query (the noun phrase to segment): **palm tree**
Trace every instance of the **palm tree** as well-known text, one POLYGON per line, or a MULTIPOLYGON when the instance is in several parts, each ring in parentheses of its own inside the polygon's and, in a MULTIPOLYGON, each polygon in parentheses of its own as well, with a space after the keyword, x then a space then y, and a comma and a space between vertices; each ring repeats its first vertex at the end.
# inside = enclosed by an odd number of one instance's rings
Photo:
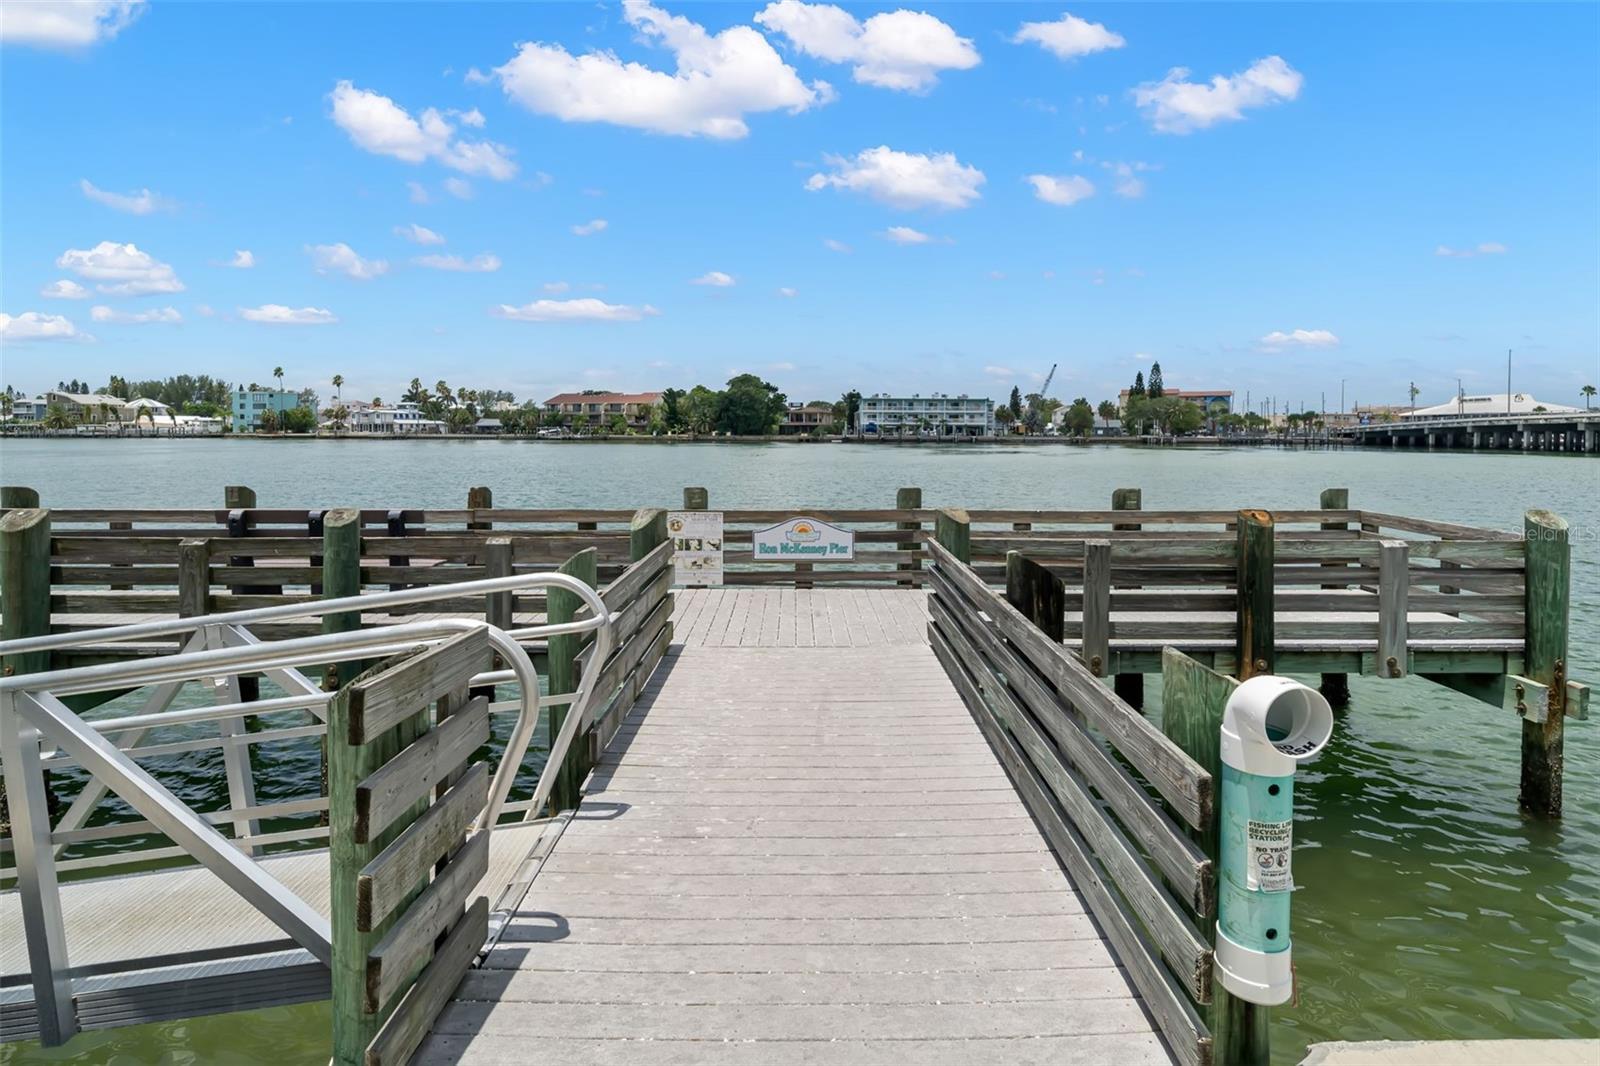
POLYGON ((1580 390, 1581 395, 1585 398, 1585 410, 1591 410, 1591 401, 1597 392, 1596 386, 1589 384, 1585 384, 1580 390))
POLYGON ((335 398, 337 402, 341 397, 340 391, 344 382, 344 377, 340 374, 335 374, 331 379, 331 383, 335 389, 335 398))
POLYGON ((1110 400, 1103 400, 1098 404, 1097 413, 1102 420, 1105 428, 1109 429, 1109 422, 1118 415, 1119 411, 1116 403, 1110 400))
POLYGON ((59 404, 50 404, 42 423, 45 428, 51 430, 62 430, 71 428, 73 423, 65 408, 59 404))
POLYGON ((278 380, 279 391, 282 391, 283 387, 283 382, 284 372, 282 366, 276 366, 271 374, 278 380))
POLYGON ((444 379, 441 379, 435 383, 435 392, 441 402, 448 404, 452 398, 452 394, 450 388, 444 379))

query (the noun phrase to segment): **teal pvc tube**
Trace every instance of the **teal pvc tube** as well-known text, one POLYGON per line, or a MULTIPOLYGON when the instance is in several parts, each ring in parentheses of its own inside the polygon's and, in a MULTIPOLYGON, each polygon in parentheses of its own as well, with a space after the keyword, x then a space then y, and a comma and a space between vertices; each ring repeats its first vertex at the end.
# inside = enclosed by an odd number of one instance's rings
POLYGON ((1238 945, 1268 954, 1290 950, 1290 900, 1293 885, 1290 862, 1292 844, 1293 776, 1273 777, 1250 774, 1225 764, 1222 768, 1221 876, 1218 905, 1218 921, 1223 932, 1238 945))

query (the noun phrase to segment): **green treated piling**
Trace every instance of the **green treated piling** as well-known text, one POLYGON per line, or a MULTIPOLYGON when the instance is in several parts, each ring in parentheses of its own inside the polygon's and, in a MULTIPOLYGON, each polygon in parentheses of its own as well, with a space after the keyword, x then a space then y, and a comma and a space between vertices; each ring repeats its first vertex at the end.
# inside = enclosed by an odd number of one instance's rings
MULTIPOLYGON (((1139 673, 1116 673, 1113 678, 1113 691, 1132 707, 1142 710, 1144 706, 1144 676, 1139 673)), ((1113 490, 1111 505, 1112 511, 1138 511, 1142 509, 1142 489, 1135 487, 1124 487, 1113 490)), ((1111 526, 1113 531, 1138 531, 1143 527, 1138 523, 1116 523, 1111 526)))
MULTIPOLYGON (((361 588, 361 520, 359 508, 339 508, 327 512, 323 521, 322 573, 323 599, 331 599, 359 595, 361 588)), ((360 612, 347 611, 322 618, 322 633, 327 634, 345 632, 360 628, 360 612)), ((356 662, 345 662, 333 666, 331 677, 335 686, 347 684, 361 671, 362 665, 356 662)))
POLYGON ((1006 599, 1053 642, 1060 643, 1064 640, 1065 610, 1065 596, 1063 583, 1045 567, 1027 558, 1019 551, 1008 551, 1006 558, 1006 599))
MULTIPOLYGON (((1319 689, 1333 707, 1347 706, 1350 700, 1348 675, 1344 673, 1322 673, 1319 689)), ((1320 498, 1320 507, 1324 510, 1347 510, 1349 505, 1349 490, 1345 488, 1329 488, 1322 491, 1320 498)), ((1348 531, 1348 524, 1343 522, 1321 523, 1320 529, 1324 531, 1348 531)), ((1322 585, 1323 589, 1339 590, 1347 587, 1340 584, 1322 585)), ((1330 569, 1343 569, 1343 563, 1328 564, 1330 569)))
MULTIPOLYGON (((484 511, 493 509, 493 496, 491 488, 484 486, 469 487, 466 504, 469 511, 484 511)), ((476 518, 467 523, 467 529, 473 531, 486 531, 492 529, 492 521, 482 518, 476 518)))
POLYGON ((31 509, 40 507, 40 496, 36 489, 24 486, 2 486, 0 490, 0 508, 13 509, 31 509))
POLYGON ((667 539, 666 510, 655 508, 646 508, 635 512, 630 527, 630 562, 638 562, 667 539))
MULTIPOLYGON (((904 487, 896 491, 896 509, 905 510, 914 510, 922 508, 923 496, 921 487, 904 487)), ((920 567, 919 561, 914 558, 909 561, 898 563, 895 569, 903 571, 917 571, 920 567)), ((920 531, 922 523, 914 521, 897 523, 897 529, 903 531, 920 531)), ((915 551, 919 545, 913 542, 898 545, 898 551, 915 551)), ((896 583, 902 586, 912 586, 916 583, 914 578, 906 577, 896 583)))
POLYGON ((970 520, 967 510, 956 508, 942 508, 937 512, 935 524, 935 537, 938 543, 962 562, 970 564, 970 520))
MULTIPOLYGON (((549 694, 554 695, 576 692, 579 681, 579 668, 576 657, 585 642, 581 634, 569 634, 549 637, 548 672, 549 694)), ((551 794, 552 809, 559 811, 577 807, 584 766, 586 746, 575 740, 569 747, 551 794)), ((584 603, 577 595, 561 589, 551 588, 547 594, 547 620, 551 625, 573 621, 584 603)), ((589 547, 574 555, 558 568, 558 572, 576 577, 592 587, 597 586, 597 551, 589 547)), ((550 708, 549 735, 553 740, 559 733, 571 708, 567 706, 554 706, 550 708)), ((594 663, 595 670, 604 664, 594 663)))
POLYGON ((1564 725, 1567 697, 1571 564, 1568 522, 1545 510, 1529 510, 1524 516, 1525 563, 1525 676, 1550 688, 1545 721, 1522 721, 1520 804, 1528 812, 1553 818, 1561 816, 1563 801, 1564 725))

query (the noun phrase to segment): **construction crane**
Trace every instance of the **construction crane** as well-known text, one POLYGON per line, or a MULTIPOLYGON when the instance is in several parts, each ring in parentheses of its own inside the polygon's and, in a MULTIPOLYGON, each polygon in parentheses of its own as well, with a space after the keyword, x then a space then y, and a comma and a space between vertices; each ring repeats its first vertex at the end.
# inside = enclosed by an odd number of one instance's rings
POLYGON ((1023 419, 1024 426, 1035 432, 1042 432, 1044 418, 1040 405, 1047 395, 1057 369, 1058 364, 1053 363, 1038 391, 1029 395, 1028 402, 1028 408, 1023 419))

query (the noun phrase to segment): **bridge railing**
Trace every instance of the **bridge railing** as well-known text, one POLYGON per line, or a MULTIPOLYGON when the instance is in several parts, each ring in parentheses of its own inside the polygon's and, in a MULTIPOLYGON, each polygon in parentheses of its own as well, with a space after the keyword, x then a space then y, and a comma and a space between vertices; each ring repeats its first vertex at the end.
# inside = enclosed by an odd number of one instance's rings
POLYGON ((1190 832, 1211 824, 1215 794, 1213 776, 1112 691, 1034 621, 1037 604, 1026 601, 1027 613, 992 588, 954 552, 938 544, 930 545, 930 639, 935 652, 1092 912, 1179 1061, 1188 1066, 1206 1066, 1211 1060, 1211 1034, 1196 1007, 1212 1001, 1212 952, 1205 931, 1216 908, 1213 861, 1192 842, 1190 832))

